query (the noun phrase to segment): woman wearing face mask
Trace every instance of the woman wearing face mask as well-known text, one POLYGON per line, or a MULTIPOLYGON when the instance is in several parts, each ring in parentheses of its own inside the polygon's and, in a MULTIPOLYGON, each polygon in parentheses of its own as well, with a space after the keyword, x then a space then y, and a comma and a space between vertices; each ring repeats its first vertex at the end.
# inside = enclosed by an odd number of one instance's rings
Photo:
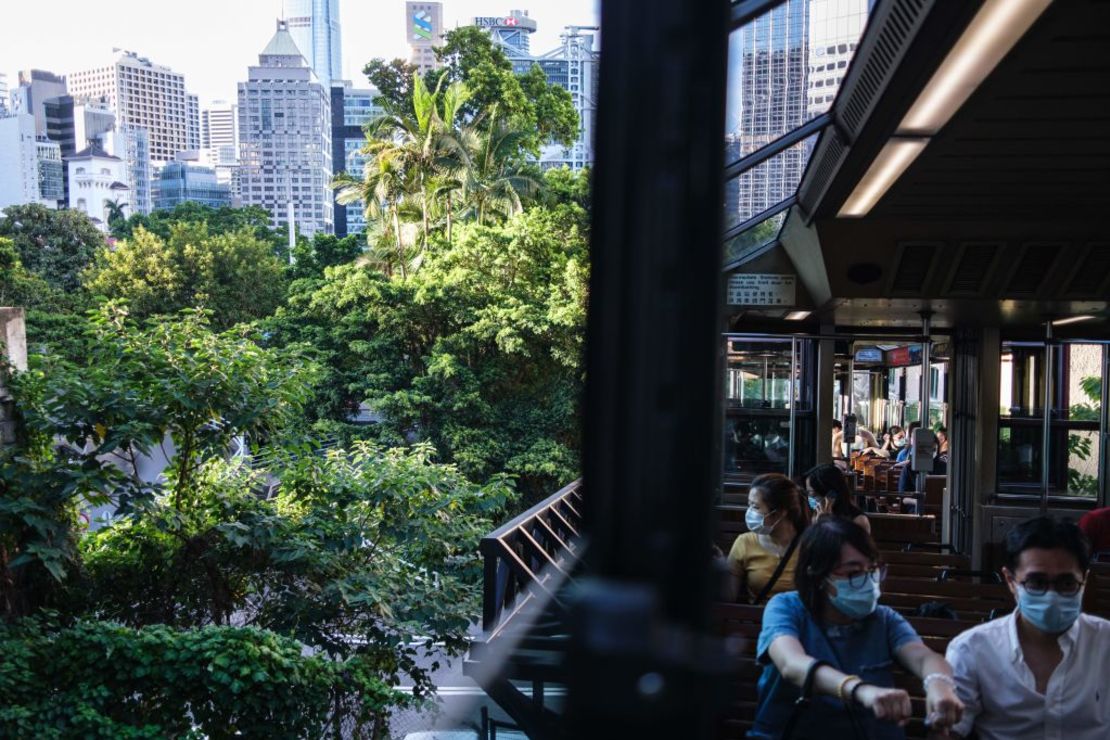
POLYGON ((852 503, 852 495, 846 476, 833 464, 824 464, 814 468, 806 474, 805 481, 808 503, 815 518, 826 516, 834 516, 850 520, 863 528, 866 532, 870 533, 870 523, 864 512, 852 503))
POLYGON ((927 723, 938 732, 959 722, 964 707, 955 694, 951 668, 944 658, 924 645, 911 626, 894 610, 877 604, 884 570, 874 543, 862 529, 846 519, 826 517, 812 525, 801 539, 796 579, 797 591, 774 596, 766 607, 757 648, 758 660, 766 666, 759 682, 759 708, 748 738, 830 738, 888 740, 904 738, 902 727, 913 713, 908 692, 894 688, 892 669, 895 661, 925 682, 927 723), (812 700, 808 707, 794 711, 799 689, 809 683, 812 700))
POLYGON ((749 531, 737 537, 728 555, 729 578, 727 598, 734 601, 739 598, 752 603, 763 603, 771 594, 793 589, 798 537, 807 525, 808 519, 798 487, 786 476, 776 473, 757 476, 753 481, 748 496, 746 523, 749 531))

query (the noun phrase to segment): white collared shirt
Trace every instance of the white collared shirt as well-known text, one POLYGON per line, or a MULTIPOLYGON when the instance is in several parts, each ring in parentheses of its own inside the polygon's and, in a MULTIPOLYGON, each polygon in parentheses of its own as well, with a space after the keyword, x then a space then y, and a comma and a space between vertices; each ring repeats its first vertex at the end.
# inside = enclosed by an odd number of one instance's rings
POLYGON ((1034 675, 1025 662, 1017 632, 1016 612, 965 631, 949 644, 946 657, 953 668, 959 698, 966 704, 963 719, 953 730, 966 737, 973 727, 983 740, 1109 740, 1110 730, 1110 621, 1084 614, 1058 640, 1064 657, 1050 677, 1044 695, 1037 692, 1034 675))

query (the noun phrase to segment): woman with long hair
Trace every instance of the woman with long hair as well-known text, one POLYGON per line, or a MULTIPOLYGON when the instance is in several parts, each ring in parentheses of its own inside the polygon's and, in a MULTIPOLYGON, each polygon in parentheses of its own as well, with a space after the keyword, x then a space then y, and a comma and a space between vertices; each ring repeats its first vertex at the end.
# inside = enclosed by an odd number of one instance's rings
POLYGON ((768 740, 786 737, 897 740, 904 738, 902 727, 913 714, 908 692, 894 687, 892 668, 895 661, 923 681, 926 698, 926 725, 943 732, 960 720, 964 706, 957 697, 951 668, 942 656, 927 647, 901 614, 877 603, 885 570, 874 542, 864 530, 845 518, 825 517, 810 526, 801 539, 795 580, 797 591, 775 595, 765 609, 757 650, 758 660, 766 666, 759 682, 759 702, 755 722, 747 737, 768 740), (800 687, 808 685, 813 699, 807 708, 796 707, 800 687))
POLYGON ((808 514, 802 500, 801 492, 791 479, 781 474, 772 473, 758 476, 753 480, 748 495, 746 521, 749 531, 738 536, 728 554, 728 564, 730 575, 726 596, 731 600, 741 598, 752 603, 760 603, 772 594, 793 589, 798 538, 808 525, 808 514))
POLYGON ((870 534, 870 523, 863 511, 853 503, 853 495, 848 480, 838 467, 832 464, 823 464, 813 468, 804 476, 809 505, 815 517, 834 516, 853 521, 870 534))

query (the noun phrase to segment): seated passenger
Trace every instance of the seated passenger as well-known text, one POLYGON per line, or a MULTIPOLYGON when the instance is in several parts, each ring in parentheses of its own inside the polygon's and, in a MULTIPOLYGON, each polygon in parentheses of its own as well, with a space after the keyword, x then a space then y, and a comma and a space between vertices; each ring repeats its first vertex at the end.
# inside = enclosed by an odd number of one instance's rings
POLYGON ((912 442, 915 430, 921 427, 920 422, 914 421, 909 424, 907 428, 904 442, 905 443, 898 452, 896 458, 896 463, 900 465, 904 464, 908 466, 912 449, 912 442))
POLYGON ((1110 733, 1110 621, 1080 613, 1089 554, 1077 525, 1041 516, 1018 525, 1007 535, 1005 579, 1018 604, 1016 612, 966 631, 951 642, 946 654, 954 669, 958 694, 968 710, 954 729, 963 737, 974 729, 981 740, 1041 740, 1052 736, 1073 740, 1106 740, 1110 733))
POLYGON ((1105 507, 1088 512, 1079 519, 1078 526, 1090 542, 1092 557, 1110 560, 1110 507, 1105 507))
POLYGON ((864 512, 854 504, 851 489, 847 479, 836 466, 829 464, 816 466, 806 474, 805 481, 809 505, 816 517, 835 516, 851 520, 870 533, 870 523, 864 512))
POLYGON ((912 709, 908 692, 894 688, 894 660, 925 682, 927 723, 939 729, 950 727, 961 718, 962 706, 953 689, 951 669, 944 658, 927 647, 906 620, 891 608, 877 604, 884 570, 875 544, 863 529, 845 519, 826 517, 810 526, 802 538, 796 581, 798 591, 774 596, 766 607, 757 648, 757 659, 766 666, 759 682, 759 705, 749 738, 779 738, 790 721, 797 721, 792 738, 869 738, 883 740, 905 737, 901 725, 911 717, 912 709), (794 705, 809 673, 813 671, 813 702, 793 720, 794 705))
POLYGON ((728 564, 731 575, 726 595, 729 600, 745 600, 751 603, 763 603, 772 593, 793 590, 798 538, 809 522, 801 500, 801 494, 793 481, 784 475, 772 473, 758 476, 753 481, 748 496, 746 523, 749 531, 738 536, 728 554, 728 564))
POLYGON ((890 459, 894 459, 906 445, 906 435, 904 431, 900 426, 892 425, 883 436, 883 440, 878 453, 882 457, 890 459))

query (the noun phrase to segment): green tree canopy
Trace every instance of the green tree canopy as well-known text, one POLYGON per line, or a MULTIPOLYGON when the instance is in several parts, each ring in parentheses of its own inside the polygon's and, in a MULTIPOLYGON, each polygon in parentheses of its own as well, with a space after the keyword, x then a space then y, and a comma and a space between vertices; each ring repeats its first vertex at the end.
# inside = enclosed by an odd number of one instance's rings
POLYGON ((222 233, 211 233, 206 222, 176 222, 169 226, 169 237, 164 239, 140 226, 131 237, 117 244, 114 250, 103 249, 86 276, 86 286, 92 294, 126 301, 135 317, 175 313, 185 308, 200 307, 211 310, 214 324, 222 328, 268 315, 284 300, 284 265, 274 254, 270 244, 260 239, 248 228, 222 233))
POLYGON ((112 234, 120 239, 130 238, 139 227, 164 239, 169 239, 173 225, 185 223, 205 223, 210 234, 219 235, 250 229, 258 239, 281 246, 285 244, 283 235, 275 233, 270 226, 270 213, 258 206, 235 207, 227 206, 216 208, 192 201, 187 201, 177 205, 173 210, 155 210, 150 215, 135 214, 113 226, 112 234))
POLYGON ((73 210, 54 210, 38 204, 8 206, 0 219, 0 237, 11 238, 23 267, 29 272, 39 276, 51 287, 60 291, 69 292, 79 289, 81 273, 92 261, 96 252, 105 245, 105 237, 83 213, 73 210))
MULTIPOLYGON (((494 118, 505 119, 512 128, 530 134, 524 146, 536 155, 543 143, 553 140, 568 146, 578 137, 578 118, 569 92, 556 85, 549 84, 542 70, 535 65, 522 76, 514 74, 512 63, 481 28, 463 27, 447 32, 443 46, 435 49, 443 68, 429 71, 424 80, 429 89, 435 89, 444 75, 448 82, 464 82, 471 94, 464 108, 465 122, 494 118)), ((374 59, 364 67, 364 72, 381 93, 383 104, 394 113, 412 110, 414 67, 400 60, 374 59)))
POLYGON ((582 387, 580 356, 583 336, 587 277, 587 237, 580 227, 586 218, 576 204, 564 204, 551 209, 532 209, 499 226, 464 225, 453 244, 433 240, 421 269, 405 278, 389 277, 367 265, 350 264, 329 270, 324 280, 291 297, 290 305, 264 324, 274 342, 310 341, 328 368, 320 408, 343 419, 365 400, 386 418, 378 429, 384 441, 398 444, 415 438, 432 441, 443 457, 476 481, 502 470, 519 476, 523 492, 531 499, 547 493, 577 475, 579 397, 582 387))

